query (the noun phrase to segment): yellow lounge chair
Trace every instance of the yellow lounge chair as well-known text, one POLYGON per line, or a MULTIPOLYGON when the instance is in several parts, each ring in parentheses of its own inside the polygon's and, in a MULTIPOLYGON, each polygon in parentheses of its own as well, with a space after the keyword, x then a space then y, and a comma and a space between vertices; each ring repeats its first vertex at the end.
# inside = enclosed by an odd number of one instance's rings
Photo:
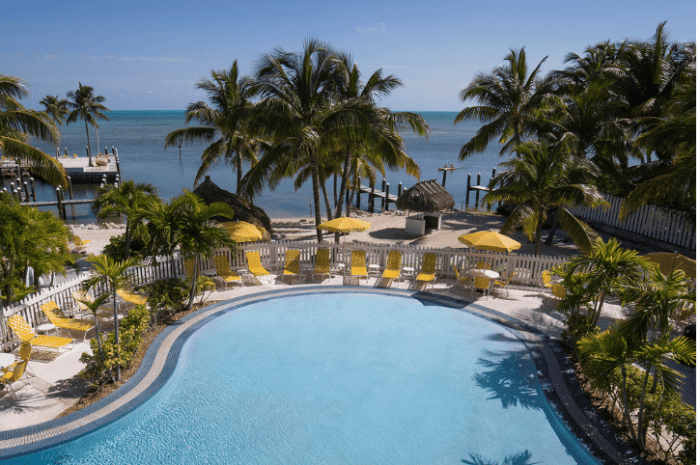
POLYGON ((220 278, 224 283, 225 289, 229 283, 235 283, 243 285, 243 281, 241 276, 231 270, 226 256, 222 255, 214 257, 214 262, 217 273, 217 278, 220 278))
POLYGON ((90 240, 82 240, 79 236, 75 235, 73 237, 73 242, 79 252, 83 252, 86 250, 86 246, 92 241, 90 240))
POLYGON ((428 253, 424 255, 421 268, 421 272, 416 276, 415 280, 418 281, 428 283, 432 283, 434 288, 435 278, 436 255, 432 253, 428 253))
POLYGON ((40 307, 51 323, 58 328, 64 329, 69 331, 74 330, 74 331, 83 332, 83 340, 85 339, 87 334, 90 330, 95 328, 95 326, 88 323, 80 322, 74 319, 66 318, 56 303, 52 300, 41 305, 40 307))
POLYGON ((465 285, 469 285, 471 288, 472 282, 472 278, 469 276, 464 276, 460 275, 459 271, 457 267, 458 266, 453 265, 453 268, 455 275, 456 282, 454 287, 458 287, 460 284, 465 285))
MULTIPOLYGON (((12 392, 13 397, 16 397, 16 392, 12 385, 14 383, 20 380, 24 375, 31 387, 34 387, 26 374, 26 370, 28 366, 28 360, 23 360, 5 369, 0 375, 0 386, 8 385, 12 392)), ((27 343, 29 345, 29 349, 31 352, 31 344, 27 343)))
MULTIPOLYGON (((93 303, 94 299, 90 296, 88 292, 84 290, 78 290, 71 293, 79 308, 80 312, 86 312, 93 313, 87 303, 93 303)), ((104 307, 100 307, 97 312, 98 317, 110 320, 114 319, 113 309, 104 307)), ((123 315, 119 314, 119 319, 123 318, 123 315)))
POLYGON ((300 257, 300 250, 291 249, 286 251, 286 256, 285 265, 281 276, 283 283, 285 277, 289 276, 294 277, 299 277, 300 271, 300 265, 299 261, 300 257))
POLYGON ((499 286, 503 287, 504 290, 506 290, 506 294, 508 297, 508 288, 509 284, 515 273, 516 272, 512 272, 506 281, 500 280, 494 280, 492 286, 499 286))
POLYGON ((313 275, 328 275, 329 280, 331 276, 330 263, 330 256, 329 249, 318 249, 317 251, 313 275))
POLYGON ((398 279, 400 275, 401 269, 401 260, 402 256, 400 251, 393 250, 389 252, 387 266, 383 273, 381 277, 388 280, 392 281, 398 279))
POLYGON ((552 286, 551 277, 550 271, 546 270, 542 272, 542 280, 544 287, 549 288, 553 287, 552 286))
POLYGON ((25 319, 20 314, 16 314, 8 318, 7 323, 10 327, 15 335, 25 342, 29 342, 34 346, 52 349, 55 349, 57 355, 61 348, 69 344, 73 343, 73 339, 64 337, 54 336, 37 335, 32 329, 25 319))
POLYGON ((368 273, 366 265, 365 251, 361 250, 356 250, 351 252, 351 259, 350 276, 365 277, 363 278, 368 279, 368 273))
POLYGON ((480 276, 475 276, 474 279, 474 288, 478 290, 481 290, 485 292, 485 295, 489 295, 489 291, 491 283, 491 282, 488 278, 480 276))
POLYGON ((127 290, 128 289, 121 288, 116 290, 117 295, 127 302, 136 305, 147 305, 148 297, 136 294, 127 290))
POLYGON ((251 274, 256 277, 266 276, 270 275, 269 271, 262 266, 260 254, 258 251, 247 251, 246 256, 248 265, 248 269, 251 274))

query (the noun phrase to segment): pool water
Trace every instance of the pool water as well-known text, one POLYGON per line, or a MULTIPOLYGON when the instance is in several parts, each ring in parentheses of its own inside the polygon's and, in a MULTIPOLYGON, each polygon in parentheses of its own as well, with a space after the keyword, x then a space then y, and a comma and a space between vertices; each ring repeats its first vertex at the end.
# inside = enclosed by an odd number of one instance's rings
POLYGON ((11 463, 120 464, 418 464, 547 463, 563 465, 596 463, 556 417, 539 387, 530 353, 512 333, 496 324, 460 310, 422 303, 409 297, 339 293, 286 297, 247 305, 221 315, 199 329, 187 340, 171 379, 155 396, 121 419, 81 438, 29 456, 12 459, 11 463))

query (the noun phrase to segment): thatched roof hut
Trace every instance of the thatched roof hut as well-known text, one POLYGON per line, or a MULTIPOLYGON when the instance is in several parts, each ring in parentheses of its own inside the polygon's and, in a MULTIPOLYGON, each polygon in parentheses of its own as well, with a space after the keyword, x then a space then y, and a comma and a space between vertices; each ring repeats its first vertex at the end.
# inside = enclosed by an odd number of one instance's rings
MULTIPOLYGON (((263 209, 254 205, 236 194, 227 191, 218 187, 210 178, 210 176, 206 176, 204 181, 192 191, 209 204, 216 202, 223 202, 229 205, 234 210, 235 214, 233 221, 243 221, 260 226, 266 229, 267 233, 262 240, 270 240, 271 221, 263 209)), ((222 221, 232 221, 231 219, 227 219, 221 218, 222 221)))
POLYGON ((406 210, 421 212, 436 212, 446 209, 454 208, 455 203, 454 198, 442 186, 433 180, 421 181, 400 195, 396 201, 397 209, 406 210))

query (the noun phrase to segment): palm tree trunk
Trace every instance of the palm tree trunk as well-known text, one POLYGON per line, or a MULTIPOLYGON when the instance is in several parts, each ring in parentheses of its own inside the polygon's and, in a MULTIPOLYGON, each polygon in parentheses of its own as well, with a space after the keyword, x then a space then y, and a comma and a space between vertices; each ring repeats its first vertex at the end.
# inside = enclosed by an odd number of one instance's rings
POLYGON ((321 210, 320 199, 320 182, 317 159, 314 153, 310 155, 311 161, 312 178, 315 221, 316 225, 317 239, 319 243, 323 241, 322 231, 318 227, 322 222, 320 210, 321 210))
POLYGON ((130 254, 130 246, 131 238, 130 225, 128 219, 127 220, 125 230, 125 259, 129 260, 130 254))
POLYGON ((333 219, 333 214, 325 184, 325 182, 321 182, 321 188, 327 212, 327 217, 328 221, 333 219))
POLYGON ((242 185, 242 156, 239 151, 236 151, 235 160, 236 169, 237 175, 236 194, 240 196, 242 185))
POLYGON ((640 399, 640 404, 638 418, 638 424, 637 429, 638 433, 637 440, 639 447, 643 450, 645 449, 646 429, 644 426, 644 402, 646 391, 646 387, 648 380, 650 368, 649 366, 645 371, 644 381, 643 381, 640 399))
POLYGON ((98 348, 98 352, 101 360, 104 361, 104 356, 103 354, 101 342, 99 330, 99 320, 97 316, 97 315, 96 311, 94 314, 95 322, 96 337, 98 348))
POLYGON ((549 232, 547 239, 545 240, 545 244, 551 247, 556 232, 559 224, 559 208, 557 208, 554 216, 550 231, 549 232))
POLYGON ((602 313, 603 304, 604 304, 605 293, 601 292, 597 306, 593 323, 596 327, 597 325, 600 317, 602 313))
POLYGON ((538 217, 536 229, 535 234, 535 256, 539 256, 540 252, 541 242, 542 229, 544 224, 544 212, 545 212, 544 208, 540 208, 538 213, 538 217))
MULTIPOLYGON (((113 302, 114 323, 115 341, 117 353, 118 358, 120 358, 119 331, 119 324, 117 308, 116 297, 116 289, 113 282, 112 287, 113 296, 112 294, 113 302)), ((121 376, 120 365, 118 362, 116 365, 116 380, 120 382, 121 376)))
POLYGON ((93 166, 92 157, 91 145, 90 141, 89 130, 87 120, 87 118, 84 118, 88 145, 88 150, 89 166, 93 166))
POLYGON ((342 216, 343 205, 345 201, 345 193, 348 187, 349 176, 350 174, 351 152, 349 148, 347 148, 346 153, 341 181, 340 190, 338 200, 336 204, 335 218, 342 216))
POLYGON ((189 310, 192 306, 196 290, 197 276, 198 254, 194 258, 193 273, 191 290, 186 309, 189 310))
POLYGON ((630 415, 627 395, 626 388, 626 371, 624 363, 621 368, 622 378, 623 403, 623 418, 626 420, 631 436, 634 436, 634 430, 630 415))

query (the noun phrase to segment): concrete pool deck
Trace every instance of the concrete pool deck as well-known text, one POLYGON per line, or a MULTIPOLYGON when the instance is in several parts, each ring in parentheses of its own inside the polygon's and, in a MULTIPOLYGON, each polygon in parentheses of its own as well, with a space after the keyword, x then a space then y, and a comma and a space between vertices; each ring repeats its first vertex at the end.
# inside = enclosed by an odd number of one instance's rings
MULTIPOLYGON (((518 332, 520 338, 532 351, 543 389, 565 422, 604 463, 625 463, 632 457, 623 444, 606 439, 610 435, 598 421, 592 421, 593 414, 578 390, 572 371, 561 350, 553 339, 559 336, 563 328, 562 317, 554 309, 555 302, 543 289, 531 288, 510 289, 508 298, 503 291, 496 291, 493 297, 474 298, 468 291, 452 288, 454 281, 444 280, 426 292, 418 292, 410 282, 395 283, 391 289, 374 289, 377 277, 360 286, 347 285, 342 277, 335 277, 319 285, 268 283, 257 286, 236 287, 212 294, 207 300, 213 304, 188 316, 162 333, 154 342, 138 373, 118 391, 87 408, 63 418, 46 422, 48 418, 53 418, 70 404, 70 399, 77 400, 80 387, 74 376, 83 366, 76 360, 87 345, 79 345, 50 363, 30 362, 37 375, 31 379, 37 388, 26 387, 19 390, 16 400, 7 394, 0 400, 0 459, 6 458, 44 448, 84 434, 114 420, 147 399, 165 383, 176 362, 179 349, 191 332, 222 312, 250 302, 313 292, 379 292, 454 303, 460 308, 498 322, 518 332), (58 402, 56 392, 75 383, 73 397, 65 396, 66 402, 58 402), (54 384, 41 385, 40 380, 54 384)), ((606 304, 604 315, 606 325, 623 315, 620 306, 606 304)), ((632 463, 641 463, 635 456, 632 463)))

